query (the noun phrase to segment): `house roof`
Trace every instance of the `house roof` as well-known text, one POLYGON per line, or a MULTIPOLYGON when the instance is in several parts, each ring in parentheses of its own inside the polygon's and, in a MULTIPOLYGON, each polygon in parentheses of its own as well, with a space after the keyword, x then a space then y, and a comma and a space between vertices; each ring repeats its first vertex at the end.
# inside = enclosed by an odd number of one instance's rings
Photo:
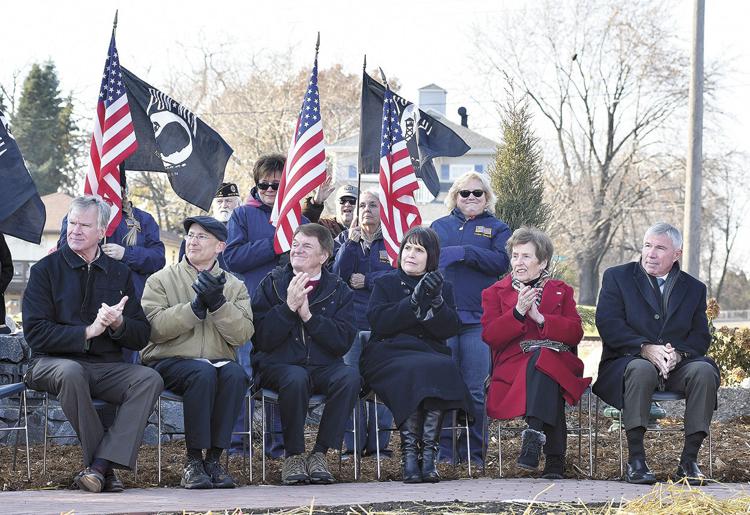
POLYGON ((447 92, 448 91, 444 89, 437 85, 433 83, 429 84, 418 89, 420 90, 438 90, 443 92, 447 92))
MULTIPOLYGON (((470 129, 452 121, 435 110, 427 109, 426 112, 444 124, 458 134, 466 143, 471 148, 466 154, 486 153, 494 154, 499 143, 496 142, 470 129)), ((359 143, 359 130, 356 135, 341 139, 326 146, 326 150, 332 150, 335 152, 345 152, 358 151, 359 143)))
POLYGON ((57 192, 40 197, 45 206, 46 212, 46 219, 44 228, 44 232, 50 232, 58 234, 61 228, 63 219, 67 213, 74 198, 64 193, 57 192))

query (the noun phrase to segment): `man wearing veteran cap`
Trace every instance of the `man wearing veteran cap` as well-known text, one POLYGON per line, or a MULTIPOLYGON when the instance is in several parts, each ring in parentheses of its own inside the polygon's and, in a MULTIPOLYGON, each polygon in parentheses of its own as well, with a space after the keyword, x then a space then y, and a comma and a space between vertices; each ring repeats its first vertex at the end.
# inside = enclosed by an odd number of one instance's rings
POLYGON ((142 301, 144 311, 151 324, 151 339, 142 353, 142 362, 160 372, 166 388, 183 397, 185 434, 187 453, 181 484, 184 488, 233 488, 234 481, 220 464, 220 456, 230 445, 233 424, 240 412, 249 381, 243 367, 237 363, 236 349, 252 337, 254 329, 248 292, 243 282, 220 268, 217 259, 226 246, 227 230, 224 224, 209 216, 194 216, 186 219, 183 224, 186 234, 186 254, 178 263, 165 268, 150 277, 146 284, 142 301))
MULTIPOLYGON (((343 231, 351 226, 356 210, 355 208, 359 194, 359 190, 356 186, 348 184, 342 185, 335 191, 336 207, 336 217, 321 217, 325 201, 330 194, 332 189, 330 185, 331 181, 329 177, 318 189, 314 197, 308 197, 303 203, 303 208, 302 213, 314 223, 318 223, 328 229, 334 239, 343 231)), ((334 254, 337 249, 335 247, 334 254)))

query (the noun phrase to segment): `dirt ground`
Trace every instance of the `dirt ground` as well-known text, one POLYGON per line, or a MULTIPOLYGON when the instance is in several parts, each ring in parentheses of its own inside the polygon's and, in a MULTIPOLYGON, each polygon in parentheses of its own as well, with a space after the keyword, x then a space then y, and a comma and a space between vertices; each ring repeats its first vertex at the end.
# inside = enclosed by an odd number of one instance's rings
MULTIPOLYGON (((69 488, 73 477, 81 467, 80 447, 74 446, 51 446, 48 451, 47 475, 42 476, 42 445, 32 447, 32 479, 27 481, 23 448, 19 448, 17 470, 11 470, 13 447, 0 447, 0 483, 4 491, 12 490, 69 488)), ((728 423, 714 423, 712 427, 714 467, 714 478, 722 482, 750 482, 750 417, 743 417, 728 423)), ((648 432, 645 440, 649 465, 661 481, 674 471, 683 444, 682 433, 660 433, 648 432)), ((606 433, 608 421, 600 420, 595 479, 615 479, 619 477, 619 447, 617 433, 606 433)), ((137 481, 132 472, 123 472, 121 476, 127 487, 157 487, 157 454, 155 446, 142 446, 139 456, 137 481)), ((178 487, 184 458, 184 443, 172 442, 162 447, 162 486, 178 487)), ((534 474, 522 471, 515 466, 520 440, 519 432, 503 431, 503 477, 533 477, 534 474)), ((582 462, 578 463, 578 437, 569 436, 566 474, 570 478, 583 478, 588 476, 588 436, 582 438, 582 462)), ((497 454, 497 426, 493 424, 490 429, 491 438, 485 469, 472 467, 472 476, 500 477, 497 454)), ((381 480, 400 481, 400 465, 398 447, 398 435, 393 435, 390 446, 395 450, 393 457, 381 460, 381 480)), ((329 457, 330 468, 339 481, 354 481, 352 459, 338 460, 338 453, 330 452, 329 457)), ((241 456, 231 456, 230 471, 240 485, 250 484, 250 478, 241 456)), ((467 477, 468 471, 465 465, 440 464, 440 473, 446 480, 467 477)), ((363 457, 360 481, 373 481, 376 477, 376 457, 363 457)), ((267 464, 267 483, 280 484, 281 460, 269 460, 267 464)), ((260 452, 258 448, 253 466, 253 483, 261 482, 260 452)), ((701 452, 700 460, 703 471, 708 474, 708 444, 706 440, 701 452)), ((662 421, 662 427, 668 427, 676 421, 662 421)))

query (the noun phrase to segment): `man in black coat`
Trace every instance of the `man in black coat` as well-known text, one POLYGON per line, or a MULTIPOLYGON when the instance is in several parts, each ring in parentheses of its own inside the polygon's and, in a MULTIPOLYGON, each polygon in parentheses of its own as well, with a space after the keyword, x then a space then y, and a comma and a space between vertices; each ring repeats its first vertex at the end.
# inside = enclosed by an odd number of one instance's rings
POLYGON ((74 198, 68 216, 67 245, 33 265, 23 300, 23 322, 25 337, 33 353, 25 379, 29 388, 56 395, 66 416, 78 435, 82 448, 85 468, 74 479, 80 489, 91 492, 122 491, 122 485, 112 468, 134 468, 145 425, 163 386, 160 374, 151 368, 122 362, 122 347, 138 351, 148 343, 150 327, 136 295, 130 270, 127 265, 104 254, 98 244, 108 225, 110 208, 104 201, 92 196, 74 198), (116 416, 106 432, 92 403, 92 397, 119 405, 116 416))
POLYGON ((275 269, 262 280, 253 297, 252 308, 256 319, 252 363, 261 387, 277 391, 286 452, 282 472, 283 484, 317 483, 326 484, 336 481, 327 466, 326 455, 329 448, 340 448, 346 422, 356 402, 361 386, 361 378, 355 369, 344 364, 342 357, 348 351, 357 332, 354 325, 353 293, 341 279, 323 268, 333 250, 333 241, 329 231, 319 224, 307 224, 297 227, 290 252, 290 264, 275 269), (312 453, 305 457, 304 426, 309 399, 312 394, 324 394, 327 400, 312 453))
POLYGON ((698 451, 708 432, 713 412, 716 407, 716 395, 720 380, 718 367, 706 354, 711 341, 706 313, 706 288, 704 284, 681 270, 678 261, 682 253, 682 236, 677 228, 665 223, 658 223, 648 229, 644 237, 641 260, 610 268, 605 271, 596 314, 596 324, 603 343, 603 351, 596 383, 592 390, 603 400, 621 410, 628 443, 629 456, 625 479, 631 483, 654 484, 655 477, 646 464, 643 440, 648 422, 651 398, 656 388, 686 395, 685 428, 685 443, 675 476, 678 480, 686 476, 691 484, 701 484, 705 479, 697 464, 698 451))

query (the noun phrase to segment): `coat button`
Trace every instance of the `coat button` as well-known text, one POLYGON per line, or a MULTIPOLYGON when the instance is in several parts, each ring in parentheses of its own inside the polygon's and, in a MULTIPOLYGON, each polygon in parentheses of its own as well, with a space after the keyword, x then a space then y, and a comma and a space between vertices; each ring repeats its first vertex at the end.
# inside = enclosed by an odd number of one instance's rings
POLYGON ((654 318, 655 320, 659 320, 660 319, 660 315, 657 313, 658 314, 654 314, 654 318))

